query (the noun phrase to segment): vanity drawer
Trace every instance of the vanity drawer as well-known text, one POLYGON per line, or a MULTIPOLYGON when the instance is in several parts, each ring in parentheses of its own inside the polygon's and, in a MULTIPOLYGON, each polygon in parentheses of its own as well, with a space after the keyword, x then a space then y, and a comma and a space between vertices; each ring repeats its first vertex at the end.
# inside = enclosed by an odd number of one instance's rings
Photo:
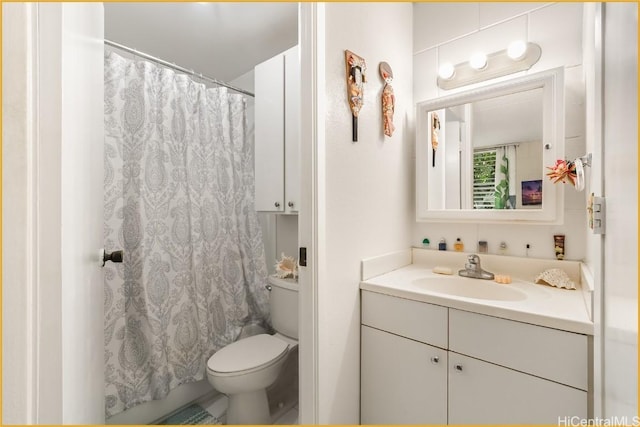
POLYGON ((362 312, 361 323, 366 325, 435 346, 446 349, 448 344, 447 327, 448 319, 447 315, 448 309, 445 307, 391 296, 368 291, 361 291, 362 303, 362 312))
POLYGON ((589 345, 588 336, 509 320, 457 310, 449 309, 449 340, 450 350, 503 366, 551 380, 583 390, 588 390, 588 378, 589 374, 588 363, 589 345))

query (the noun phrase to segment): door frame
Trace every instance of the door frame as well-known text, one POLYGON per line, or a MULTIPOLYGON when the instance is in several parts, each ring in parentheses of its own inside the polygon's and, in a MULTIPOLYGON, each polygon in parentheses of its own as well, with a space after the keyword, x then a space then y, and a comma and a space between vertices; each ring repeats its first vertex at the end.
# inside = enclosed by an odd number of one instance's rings
POLYGON ((102 46, 103 12, 102 3, 17 3, 3 6, 3 23, 18 18, 16 25, 3 26, 3 36, 22 41, 23 52, 13 52, 6 58, 13 67, 19 63, 25 75, 7 74, 9 85, 16 84, 24 90, 15 94, 16 107, 10 109, 21 128, 11 135, 3 134, 3 188, 14 190, 3 194, 3 207, 18 206, 24 215, 6 215, 2 230, 9 230, 14 238, 10 242, 3 236, 3 247, 12 249, 3 253, 3 309, 3 326, 4 368, 3 395, 6 399, 2 423, 31 424, 104 424, 104 349, 93 344, 103 343, 102 308, 103 302, 102 273, 98 265, 98 252, 102 238, 102 209, 102 156, 103 126, 103 85, 102 46), (17 346, 13 347, 16 334, 23 334, 17 346))
POLYGON ((301 119, 300 142, 300 200, 298 241, 301 248, 306 248, 307 266, 299 268, 299 342, 300 346, 299 359, 299 424, 318 424, 320 410, 319 375, 318 291, 317 286, 323 271, 324 255, 324 219, 322 215, 325 197, 324 178, 324 85, 325 80, 324 59, 325 52, 324 43, 325 20, 323 4, 301 2, 299 6, 299 18, 298 22, 301 65, 301 119))
MULTIPOLYGON (((4 251, 3 279, 19 280, 24 284, 21 295, 16 294, 11 284, 3 280, 3 307, 3 333, 4 355, 11 363, 10 368, 4 370, 5 379, 25 393, 21 398, 14 391, 3 387, 3 396, 12 403, 4 408, 3 423, 40 424, 62 424, 62 353, 61 306, 62 290, 60 262, 61 232, 60 142, 55 139, 61 135, 61 113, 54 106, 60 95, 60 88, 54 86, 60 79, 60 67, 53 66, 56 58, 61 58, 60 47, 48 31, 60 31, 61 11, 57 8, 42 8, 38 3, 3 4, 3 20, 18 19, 21 25, 9 26, 4 37, 23 40, 25 49, 19 57, 12 55, 11 62, 24 61, 25 80, 20 81, 18 76, 8 75, 8 85, 23 84, 25 91, 18 100, 25 126, 17 139, 3 139, 3 188, 18 187, 24 191, 21 195, 9 193, 3 200, 4 207, 15 205, 24 208, 24 218, 4 216, 3 229, 24 236, 24 241, 11 241, 12 251, 4 251), (26 337, 19 347, 13 348, 6 343, 17 333, 26 337), (23 171, 13 171, 13 164, 24 167, 23 171), (25 147, 20 152, 15 145, 22 143, 25 147), (11 180, 6 176, 11 172, 11 180), (11 310, 17 306, 19 311, 11 310)), ((3 238, 3 247, 7 248, 7 241, 3 238)))
POLYGON ((35 424, 38 419, 38 389, 37 384, 38 312, 38 259, 39 245, 37 221, 40 211, 38 201, 38 145, 39 123, 37 89, 37 5, 33 3, 3 3, 2 7, 3 55, 3 131, 2 135, 3 205, 2 277, 4 285, 2 290, 3 312, 3 424, 35 424), (10 283, 23 284, 22 286, 9 286, 10 283))
MULTIPOLYGON (((14 36, 25 38, 26 48, 21 59, 27 66, 24 84, 28 89, 24 97, 22 123, 26 125, 24 147, 8 147, 8 141, 4 141, 3 165, 25 165, 11 176, 11 186, 22 190, 18 192, 4 191, 4 206, 24 206, 24 215, 6 217, 2 228, 15 230, 19 237, 10 242, 3 238, 4 247, 12 246, 12 251, 4 253, 3 278, 17 279, 25 285, 16 293, 4 292, 3 306, 16 305, 19 310, 3 310, 3 324, 12 328, 13 332, 4 334, 4 344, 9 338, 20 336, 24 338, 20 345, 4 352, 5 362, 10 361, 11 370, 5 369, 5 401, 3 423, 30 424, 59 424, 78 421, 66 417, 64 413, 63 372, 65 342, 63 336, 63 319, 62 232, 62 120, 60 105, 62 94, 61 79, 62 46, 59 36, 64 28, 62 4, 17 3, 3 6, 4 18, 11 19, 23 8, 20 22, 25 26, 3 26, 4 31, 12 31, 14 36), (17 397, 13 402, 9 400, 8 384, 19 384, 21 393, 10 390, 17 397)), ((301 3, 299 17, 299 40, 301 47, 302 95, 301 115, 301 210, 299 216, 299 246, 307 248, 308 266, 300 268, 300 423, 317 424, 319 417, 317 291, 318 278, 323 272, 323 220, 318 214, 324 199, 323 167, 324 163, 324 5, 315 3, 301 3)))
MULTIPOLYGON (((587 143, 591 148, 593 155, 592 159, 591 174, 588 191, 597 195, 604 195, 604 170, 603 119, 603 3, 594 3, 588 11, 589 18, 592 18, 593 46, 589 46, 589 50, 593 57, 593 62, 585 71, 586 77, 587 115, 591 114, 591 121, 587 116, 587 120, 591 129, 587 128, 587 135, 591 135, 591 139, 587 143)), ((593 380, 592 409, 593 417, 603 418, 604 386, 604 373, 603 314, 604 302, 603 298, 604 268, 604 236, 592 236, 588 243, 594 247, 591 252, 595 258, 591 260, 590 271, 593 281, 593 295, 592 318, 594 323, 593 350, 593 380)))

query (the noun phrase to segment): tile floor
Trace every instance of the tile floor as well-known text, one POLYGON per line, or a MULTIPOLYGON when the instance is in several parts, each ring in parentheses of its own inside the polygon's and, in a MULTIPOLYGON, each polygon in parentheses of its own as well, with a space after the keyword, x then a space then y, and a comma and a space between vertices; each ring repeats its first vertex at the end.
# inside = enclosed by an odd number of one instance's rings
POLYGON ((295 425, 299 424, 298 413, 298 404, 293 408, 292 408, 273 423, 276 425, 295 425))

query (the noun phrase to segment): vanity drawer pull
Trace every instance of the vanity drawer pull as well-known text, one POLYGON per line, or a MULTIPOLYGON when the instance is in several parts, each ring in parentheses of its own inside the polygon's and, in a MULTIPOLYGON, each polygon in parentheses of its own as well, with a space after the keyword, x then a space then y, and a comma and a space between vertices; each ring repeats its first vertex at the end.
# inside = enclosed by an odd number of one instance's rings
POLYGON ((440 363, 439 362, 439 358, 438 356, 434 356, 430 358, 431 362, 431 363, 436 364, 440 363))
POLYGON ((456 371, 458 372, 462 372, 463 370, 463 366, 460 364, 455 364, 454 366, 456 371))

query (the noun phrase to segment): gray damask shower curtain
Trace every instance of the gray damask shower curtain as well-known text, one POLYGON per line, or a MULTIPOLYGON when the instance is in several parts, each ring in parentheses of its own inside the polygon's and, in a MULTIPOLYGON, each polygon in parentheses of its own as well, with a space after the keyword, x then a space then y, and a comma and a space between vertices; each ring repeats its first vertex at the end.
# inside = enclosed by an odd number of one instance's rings
POLYGON ((108 264, 105 270, 105 339, 106 417, 111 416, 145 401, 164 398, 173 387, 206 378, 206 361, 217 349, 236 340, 244 325, 264 323, 267 315, 266 267, 261 233, 253 203, 254 180, 252 138, 247 137, 246 102, 241 95, 229 94, 225 88, 209 89, 185 76, 144 61, 126 59, 112 52, 106 52, 105 60, 105 249, 124 249, 124 264, 108 264))

